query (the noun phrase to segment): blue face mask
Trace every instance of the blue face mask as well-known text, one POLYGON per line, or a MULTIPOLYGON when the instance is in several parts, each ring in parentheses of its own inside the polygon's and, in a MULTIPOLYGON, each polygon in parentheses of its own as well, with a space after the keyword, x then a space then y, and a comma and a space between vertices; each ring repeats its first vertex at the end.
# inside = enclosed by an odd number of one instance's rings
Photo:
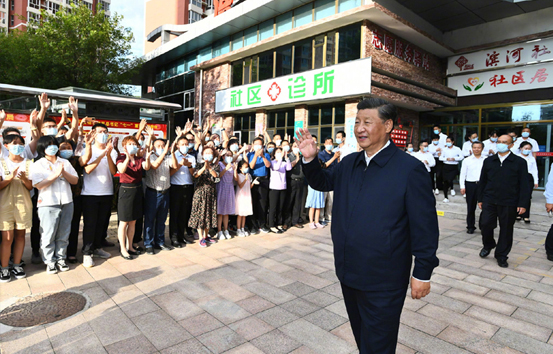
POLYGON ((285 152, 289 152, 290 151, 290 147, 291 146, 287 145, 283 147, 283 149, 285 152))
POLYGON ((55 156, 57 153, 59 149, 58 146, 54 145, 49 145, 45 150, 45 154, 49 156, 55 156))
POLYGON ((429 148, 428 147, 424 147, 423 150, 423 152, 428 152, 429 150, 429 148))
POLYGON ((336 139, 336 143, 339 145, 342 143, 342 139, 336 139))
POLYGON ((517 139, 517 137, 512 137, 513 141, 513 144, 517 139))
POLYGON ((207 154, 203 156, 203 159, 206 161, 211 162, 213 159, 213 155, 209 154, 207 154))
POLYGON ((434 132, 433 130, 434 134, 439 135, 440 133, 440 131, 438 130, 434 130, 434 132))
POLYGON ((14 155, 20 155, 24 152, 25 148, 25 146, 23 145, 11 145, 9 148, 9 152, 13 154, 14 155))
POLYGON ((413 150, 415 149, 411 148, 406 149, 409 151, 407 152, 413 152, 413 150))
POLYGON ((497 143, 498 138, 490 138, 491 141, 495 143, 496 141, 497 143))
POLYGON ((268 153, 272 153, 274 150, 274 148, 269 148, 267 149, 268 153))
POLYGON ((128 145, 127 148, 127 152, 131 155, 135 155, 138 151, 138 147, 135 145, 128 145))
POLYGON ((233 152, 237 152, 239 149, 238 145, 236 144, 234 144, 230 146, 230 150, 233 152))
POLYGON ((522 153, 527 156, 531 154, 532 151, 530 150, 522 150, 522 153))
POLYGON ((432 142, 434 145, 438 145, 439 143, 439 141, 433 141, 432 142))
POLYGON ((193 150, 194 148, 194 143, 189 143, 188 146, 189 150, 193 150))
POLYGON ((156 154, 159 156, 161 156, 163 154, 164 150, 163 148, 157 148, 156 150, 156 154))
POLYGON ((72 157, 73 155, 73 151, 71 150, 61 150, 60 153, 60 157, 66 159, 68 159, 72 157))
POLYGON ((144 140, 140 140, 139 143, 140 146, 143 147, 144 147, 145 141, 144 140))
POLYGON ((220 141, 218 140, 214 140, 214 144, 216 147, 220 146, 220 141))
POLYGON ((452 145, 452 143, 450 142, 446 142, 446 146, 449 147, 453 146, 452 145))
POLYGON ((497 143, 497 148, 498 152, 503 153, 507 152, 509 149, 507 144, 505 144, 499 143, 498 145, 497 143))
POLYGON ((44 136, 56 136, 58 133, 58 129, 55 127, 51 127, 53 128, 47 128, 46 127, 44 136))
POLYGON ((472 142, 477 142, 478 141, 478 137, 477 137, 473 139, 472 138, 472 142))
POLYGON ((106 144, 108 140, 108 134, 106 133, 101 133, 97 135, 96 136, 97 141, 101 144, 106 144))
POLYGON ((182 155, 186 155, 188 152, 188 147, 186 146, 181 146, 179 149, 179 150, 182 155))
POLYGON ((232 163, 233 159, 232 157, 226 156, 225 159, 225 163, 230 164, 228 163, 232 163))
POLYGON ((325 145, 325 149, 329 151, 331 151, 333 147, 333 145, 332 145, 328 144, 330 145, 325 145))
POLYGON ((521 134, 523 138, 527 138, 531 135, 530 134, 529 132, 522 132, 522 134, 521 134))

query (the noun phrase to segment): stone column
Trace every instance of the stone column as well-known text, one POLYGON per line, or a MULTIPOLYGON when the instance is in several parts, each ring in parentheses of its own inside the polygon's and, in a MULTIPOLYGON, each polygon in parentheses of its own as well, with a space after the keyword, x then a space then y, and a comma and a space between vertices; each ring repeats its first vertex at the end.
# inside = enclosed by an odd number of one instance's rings
MULTIPOLYGON (((360 101, 360 99, 347 99, 345 105, 345 123, 346 141, 350 142, 356 139, 351 129, 348 129, 349 125, 348 126, 348 121, 354 124, 357 113, 357 105, 360 101)), ((357 149, 359 152, 360 148, 357 143, 357 149)))
POLYGON ((308 126, 308 106, 306 105, 297 105, 299 106, 295 106, 295 122, 303 122, 303 127, 301 128, 306 129, 308 126))
POLYGON ((256 109, 255 132, 256 136, 263 133, 266 129, 267 125, 267 111, 262 109, 258 109, 257 111, 256 109))
POLYGON ((223 116, 223 121, 222 128, 225 129, 226 133, 229 138, 231 138, 234 130, 234 115, 230 114, 228 114, 223 116))

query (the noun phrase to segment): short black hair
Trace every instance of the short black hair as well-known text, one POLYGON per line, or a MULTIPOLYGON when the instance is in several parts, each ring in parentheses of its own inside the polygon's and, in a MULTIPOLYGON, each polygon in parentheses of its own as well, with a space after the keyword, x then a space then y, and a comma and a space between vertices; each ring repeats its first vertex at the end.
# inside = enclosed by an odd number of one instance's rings
POLYGON ((59 147, 59 144, 57 140, 52 136, 44 136, 38 139, 36 150, 39 155, 44 156, 45 154, 45 150, 48 146, 55 145, 59 147))
POLYGON ((429 143, 427 140, 424 139, 419 142, 419 147, 424 143, 430 144, 429 143))
POLYGON ((436 128, 437 128, 441 130, 441 126, 439 124, 435 124, 431 127, 436 128))
POLYGON ((478 141, 474 142, 471 144, 472 148, 475 144, 477 144, 481 145, 482 148, 484 148, 484 144, 482 142, 478 141))
POLYGON ((180 136, 177 140, 177 144, 182 140, 186 140, 187 142, 189 141, 188 138, 187 138, 184 136, 180 136))
POLYGON ((345 138, 346 137, 346 133, 342 130, 341 130, 337 132, 336 135, 341 134, 343 135, 341 136, 345 138))
POLYGON ((454 135, 450 135, 446 138, 449 139, 453 142, 457 141, 455 140, 455 136, 454 135))
POLYGON ((42 122, 43 124, 49 122, 51 122, 57 125, 57 124, 56 120, 50 117, 45 117, 42 122))
POLYGON ((325 138, 325 142, 328 140, 332 140, 330 141, 334 142, 333 138, 329 136, 325 138))
POLYGON ((239 144, 239 142, 237 138, 231 138, 228 143, 227 146, 229 146, 235 144, 239 144))
POLYGON ((394 125, 397 120, 397 110, 396 106, 383 99, 374 97, 370 97, 365 99, 358 103, 357 107, 358 111, 365 109, 377 109, 379 118, 384 122, 391 119, 394 125))
POLYGON ((315 138, 317 141, 318 139, 317 135, 314 135, 313 133, 312 138, 315 138))
POLYGON ((109 130, 107 126, 105 124, 97 122, 97 123, 94 124, 92 128, 92 130, 95 130, 97 127, 106 128, 104 129, 109 130))
POLYGON ((488 135, 490 136, 488 137, 494 136, 492 135, 496 135, 498 134, 496 130, 491 130, 488 135))
POLYGON ((532 146, 532 144, 531 143, 527 141, 524 141, 520 144, 519 149, 520 150, 522 150, 522 148, 529 145, 532 146))
POLYGON ((262 145, 264 144, 264 140, 262 138, 258 137, 257 137, 253 140, 252 144, 253 144, 257 141, 260 141, 262 145))
POLYGON ((164 141, 162 142, 167 143, 166 139, 160 138, 159 137, 154 139, 152 144, 154 144, 158 141, 164 141))
POLYGON ((438 139, 439 141, 440 137, 440 136, 436 134, 432 134, 431 137, 432 140, 438 139))
POLYGON ((15 127, 7 127, 3 130, 2 134, 2 138, 5 140, 8 135, 21 135, 21 132, 15 127), (18 134, 8 134, 11 132, 15 132, 18 134))
POLYGON ((513 128, 512 128, 508 130, 507 133, 508 134, 513 133, 518 136, 517 129, 513 128))
POLYGON ((23 138, 19 135, 14 134, 10 134, 3 139, 3 144, 7 145, 15 141, 15 140, 19 140, 21 143, 25 145, 25 142, 23 138))

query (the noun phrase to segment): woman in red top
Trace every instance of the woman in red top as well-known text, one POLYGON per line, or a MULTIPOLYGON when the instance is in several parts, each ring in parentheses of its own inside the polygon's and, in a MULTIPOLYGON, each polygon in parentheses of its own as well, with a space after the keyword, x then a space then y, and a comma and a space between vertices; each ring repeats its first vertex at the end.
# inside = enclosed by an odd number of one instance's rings
POLYGON ((117 169, 120 175, 120 187, 118 199, 118 215, 119 219, 118 236, 121 250, 121 254, 124 259, 130 260, 140 253, 133 248, 132 240, 134 236, 136 220, 142 216, 143 212, 143 201, 142 186, 143 166, 144 158, 137 155, 139 151, 139 144, 137 140, 134 136, 128 136, 123 139, 122 144, 124 154, 119 156, 116 162, 117 169))

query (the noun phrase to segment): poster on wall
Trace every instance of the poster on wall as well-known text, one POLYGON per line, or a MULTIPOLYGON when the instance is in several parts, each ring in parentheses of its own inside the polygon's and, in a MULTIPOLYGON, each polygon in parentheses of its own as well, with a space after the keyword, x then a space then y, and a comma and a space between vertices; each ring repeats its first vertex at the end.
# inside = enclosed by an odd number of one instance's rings
POLYGON ((345 145, 347 146, 349 151, 354 152, 358 150, 358 146, 356 137, 355 136, 355 123, 356 117, 349 117, 351 118, 346 118, 345 125, 346 141, 345 145))

